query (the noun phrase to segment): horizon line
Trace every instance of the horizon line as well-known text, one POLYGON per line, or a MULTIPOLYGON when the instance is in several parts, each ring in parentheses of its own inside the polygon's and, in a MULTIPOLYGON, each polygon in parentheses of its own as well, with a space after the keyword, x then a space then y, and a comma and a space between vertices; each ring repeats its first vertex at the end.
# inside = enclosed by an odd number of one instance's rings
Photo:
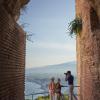
POLYGON ((51 64, 39 66, 34 67, 36 66, 32 67, 28 67, 30 68, 27 67, 24 69, 26 69, 39 68, 46 67, 47 66, 58 65, 66 63, 76 62, 76 60, 71 61, 59 63, 51 64))

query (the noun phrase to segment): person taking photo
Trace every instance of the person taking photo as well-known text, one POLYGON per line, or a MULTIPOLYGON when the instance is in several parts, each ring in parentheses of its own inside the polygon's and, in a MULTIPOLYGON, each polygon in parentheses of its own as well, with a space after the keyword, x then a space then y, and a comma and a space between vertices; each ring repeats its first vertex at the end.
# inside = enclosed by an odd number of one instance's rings
POLYGON ((66 75, 65 80, 66 81, 68 81, 69 89, 69 100, 73 100, 73 97, 74 93, 73 95, 74 83, 74 78, 72 74, 71 75, 71 71, 66 71, 68 72, 64 73, 66 75))

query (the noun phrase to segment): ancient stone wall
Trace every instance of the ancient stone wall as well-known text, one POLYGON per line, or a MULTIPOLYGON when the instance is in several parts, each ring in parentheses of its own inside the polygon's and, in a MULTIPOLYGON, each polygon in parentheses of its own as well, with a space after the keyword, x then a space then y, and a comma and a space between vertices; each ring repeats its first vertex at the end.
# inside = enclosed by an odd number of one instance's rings
POLYGON ((97 9, 100 9, 100 0, 76 0, 76 16, 80 16, 82 18, 83 24, 82 31, 80 36, 77 36, 77 59, 78 65, 77 63, 78 77, 78 83, 80 86, 80 87, 79 91, 78 91, 80 95, 79 100, 100 100, 100 18, 99 14, 100 10, 97 9), (95 2, 90 2, 93 1, 95 2))
POLYGON ((24 72, 25 62, 25 36, 24 32, 21 28, 15 21, 14 19, 4 6, 0 5, 0 100, 24 100, 24 77, 25 70, 24 72))

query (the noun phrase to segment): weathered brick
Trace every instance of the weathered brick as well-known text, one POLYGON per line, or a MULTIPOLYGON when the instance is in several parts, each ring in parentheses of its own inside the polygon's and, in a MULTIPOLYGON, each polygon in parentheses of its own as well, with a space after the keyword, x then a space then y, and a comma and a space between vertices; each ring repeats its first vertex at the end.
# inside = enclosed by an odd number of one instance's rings
POLYGON ((24 100, 24 82, 25 74, 24 76, 25 70, 24 72, 25 68, 25 34, 24 32, 18 24, 13 20, 12 15, 11 17, 3 6, 0 6, 0 100, 24 100))
POLYGON ((81 34, 81 36, 77 36, 77 60, 78 64, 77 64, 78 82, 79 80, 78 84, 80 85, 80 87, 78 91, 80 95, 79 100, 100 100, 100 5, 100 0, 76 0, 76 15, 81 17, 83 21, 83 28, 81 34), (91 10, 92 8, 93 12, 91 14, 91 10), (91 20, 91 16, 93 18, 94 20, 91 20), (92 24, 93 26, 95 28, 92 28, 92 24), (99 27, 97 27, 98 25, 99 27))

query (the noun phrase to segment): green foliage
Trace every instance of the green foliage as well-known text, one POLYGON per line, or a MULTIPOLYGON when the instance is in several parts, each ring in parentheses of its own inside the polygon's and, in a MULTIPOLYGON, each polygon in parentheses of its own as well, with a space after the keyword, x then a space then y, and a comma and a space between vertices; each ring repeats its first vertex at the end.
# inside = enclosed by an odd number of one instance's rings
POLYGON ((34 42, 32 40, 32 36, 35 34, 27 31, 25 31, 26 26, 27 28, 29 24, 27 23, 22 23, 20 26, 23 28, 25 33, 26 39, 27 40, 31 42, 34 42))
POLYGON ((29 99, 24 99, 27 100, 31 100, 29 99))
POLYGON ((33 42, 32 39, 31 39, 34 34, 27 34, 26 32, 26 40, 31 41, 29 42, 33 42))
MULTIPOLYGON (((50 100, 49 97, 50 96, 40 96, 36 99, 34 100, 50 100)), ((63 100, 68 100, 68 96, 66 95, 64 95, 63 100)), ((27 100, 31 100, 29 99, 24 99, 27 100)))
POLYGON ((34 100, 49 100, 49 96, 40 96, 36 99, 34 100))
MULTIPOLYGON (((50 100, 49 97, 50 96, 40 96, 36 99, 34 100, 50 100)), ((68 100, 68 96, 66 95, 63 96, 64 99, 62 100, 68 100)))
POLYGON ((25 9, 26 5, 31 1, 29 0, 24 0, 21 5, 21 9, 25 9))
POLYGON ((69 34, 70 36, 75 35, 79 35, 82 30, 82 19, 77 17, 72 21, 70 22, 68 27, 69 31, 69 34))

